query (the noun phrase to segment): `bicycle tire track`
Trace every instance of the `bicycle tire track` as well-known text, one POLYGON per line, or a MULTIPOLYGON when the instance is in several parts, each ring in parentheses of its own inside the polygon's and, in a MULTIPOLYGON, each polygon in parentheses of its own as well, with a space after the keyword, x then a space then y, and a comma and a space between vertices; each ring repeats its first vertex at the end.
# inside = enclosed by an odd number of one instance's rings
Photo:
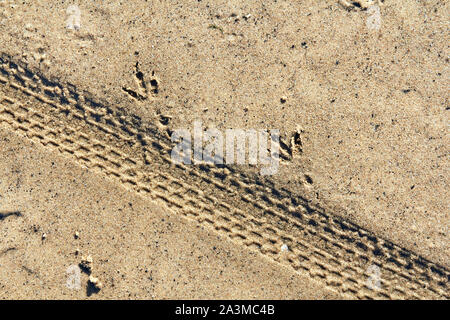
POLYGON ((177 213, 209 226, 237 242, 260 252, 269 258, 286 265, 301 273, 305 273, 346 297, 367 298, 449 298, 448 289, 449 271, 442 267, 388 241, 384 240, 352 223, 332 214, 310 206, 306 200, 292 194, 289 190, 276 188, 269 180, 263 181, 258 177, 227 166, 216 167, 207 165, 193 166, 173 164, 170 158, 171 143, 167 134, 151 123, 143 123, 141 119, 122 108, 99 103, 87 92, 79 92, 75 86, 52 81, 3 54, 0 57, 0 120, 26 136, 75 159, 84 166, 99 171, 119 180, 124 186, 167 206, 177 213), (367 284, 368 275, 367 270, 370 265, 377 265, 381 271, 381 287, 373 290, 367 284), (287 244, 289 249, 287 253, 281 253, 281 244, 287 244))

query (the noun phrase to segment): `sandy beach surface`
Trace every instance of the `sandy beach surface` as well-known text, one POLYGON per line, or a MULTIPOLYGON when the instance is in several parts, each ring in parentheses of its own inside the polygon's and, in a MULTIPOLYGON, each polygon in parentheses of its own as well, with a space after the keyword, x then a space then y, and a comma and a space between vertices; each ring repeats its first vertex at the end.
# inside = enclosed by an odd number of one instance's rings
POLYGON ((387 0, 259 1, 26 1, 0 0, 0 299, 449 299, 449 213, 448 54, 450 5, 444 1, 387 0), (261 175, 262 163, 241 165, 175 164, 171 158, 173 132, 193 132, 196 123, 224 134, 227 129, 280 131, 279 160, 275 174, 261 175))

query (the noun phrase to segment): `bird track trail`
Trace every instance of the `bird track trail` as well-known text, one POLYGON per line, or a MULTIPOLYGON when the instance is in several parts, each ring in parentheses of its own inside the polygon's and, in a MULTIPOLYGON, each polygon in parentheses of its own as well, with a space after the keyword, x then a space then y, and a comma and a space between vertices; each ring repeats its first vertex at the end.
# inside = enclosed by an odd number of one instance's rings
POLYGON ((306 274, 347 298, 393 299, 449 299, 448 284, 450 274, 447 269, 421 257, 323 209, 313 207, 304 199, 283 188, 276 188, 270 179, 261 180, 259 176, 226 166, 190 166, 172 163, 170 156, 171 142, 166 132, 155 124, 146 122, 122 108, 98 102, 87 92, 79 92, 75 86, 49 80, 38 71, 32 70, 5 54, 0 54, 0 122, 9 125, 12 129, 29 138, 70 157, 86 167, 110 176, 142 196, 162 203, 176 214, 182 215, 231 238, 234 242, 248 247, 277 262, 291 267, 299 273, 306 274), (373 289, 366 281, 373 275, 367 270, 376 265, 380 271, 380 286, 373 289), (280 249, 284 243, 290 248, 285 252, 280 249))

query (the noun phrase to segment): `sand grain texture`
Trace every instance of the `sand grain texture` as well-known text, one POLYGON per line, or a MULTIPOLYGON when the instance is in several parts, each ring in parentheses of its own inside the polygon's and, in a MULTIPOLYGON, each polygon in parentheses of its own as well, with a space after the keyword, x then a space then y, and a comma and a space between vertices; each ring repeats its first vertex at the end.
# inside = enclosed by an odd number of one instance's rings
MULTIPOLYGON (((367 30, 365 4, 347 6, 336 1, 310 2, 277 1, 273 3, 204 1, 192 3, 140 2, 117 4, 78 3, 82 14, 80 30, 66 30, 66 3, 2 1, 1 6, 0 110, 2 171, 0 211, 20 214, 2 216, 0 227, 6 236, 0 243, 0 296, 7 297, 148 298, 427 298, 448 299, 448 185, 447 82, 448 5, 436 0, 425 4, 385 1, 381 4, 382 24, 380 30, 367 30), (281 171, 273 177, 260 177, 256 168, 173 165, 170 160, 170 131, 190 127, 195 119, 218 128, 281 128, 283 141, 281 171), (90 253, 103 287, 98 293, 65 289, 66 268, 90 253), (375 290, 366 285, 373 265, 381 269, 381 287, 375 290)), ((89 275, 83 274, 84 286, 89 275)))

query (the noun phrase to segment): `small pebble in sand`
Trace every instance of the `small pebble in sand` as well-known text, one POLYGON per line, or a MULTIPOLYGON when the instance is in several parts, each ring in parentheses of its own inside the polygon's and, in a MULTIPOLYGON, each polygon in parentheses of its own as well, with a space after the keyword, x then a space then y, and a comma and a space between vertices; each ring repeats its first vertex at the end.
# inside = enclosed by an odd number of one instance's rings
POLYGON ((75 255, 79 255, 80 253, 80 249, 77 248, 75 251, 75 255))
POLYGON ((47 237, 46 233, 43 233, 42 236, 42 240, 45 240, 47 237))
POLYGON ((89 283, 95 287, 96 289, 101 290, 103 286, 103 285, 99 280, 99 279, 91 275, 89 277, 89 283))
POLYGON ((33 31, 34 28, 32 24, 31 23, 27 23, 26 25, 25 23, 25 30, 29 31, 33 31))
POLYGON ((284 252, 288 251, 289 249, 287 245, 285 244, 284 243, 281 247, 281 251, 284 252))
POLYGON ((80 265, 80 267, 90 273, 92 270, 93 266, 93 258, 89 255, 86 257, 82 257, 80 265))
POLYGON ((77 230, 74 235, 74 238, 77 239, 79 238, 79 233, 77 230))
POLYGON ((280 99, 280 101, 283 105, 287 100, 287 97, 286 96, 282 96, 280 99))

